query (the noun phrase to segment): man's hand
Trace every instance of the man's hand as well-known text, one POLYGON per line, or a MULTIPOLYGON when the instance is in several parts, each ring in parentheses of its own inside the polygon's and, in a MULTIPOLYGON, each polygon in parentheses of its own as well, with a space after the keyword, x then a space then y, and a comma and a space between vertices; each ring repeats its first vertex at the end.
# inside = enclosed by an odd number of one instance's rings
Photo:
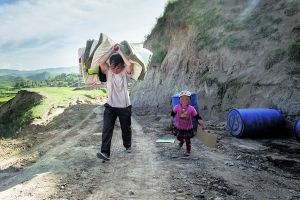
POLYGON ((115 52, 119 53, 120 49, 120 45, 119 44, 115 44, 112 48, 114 51, 115 52))

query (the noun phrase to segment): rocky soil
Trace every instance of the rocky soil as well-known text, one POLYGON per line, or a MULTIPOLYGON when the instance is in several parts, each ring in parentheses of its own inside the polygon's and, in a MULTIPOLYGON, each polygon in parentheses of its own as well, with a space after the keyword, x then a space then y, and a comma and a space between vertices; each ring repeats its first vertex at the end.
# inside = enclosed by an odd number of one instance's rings
POLYGON ((177 143, 157 143, 156 140, 161 137, 173 137, 168 127, 169 123, 168 113, 156 112, 152 110, 138 109, 134 110, 132 127, 133 131, 133 151, 129 154, 124 152, 119 124, 115 125, 114 137, 112 143, 112 150, 111 161, 104 163, 95 156, 100 146, 103 106, 80 104, 67 109, 49 124, 45 126, 32 125, 21 132, 18 138, 0 140, 0 199, 104 199, 208 199, 258 199, 300 199, 300 170, 299 143, 293 138, 267 138, 258 140, 238 139, 229 135, 224 123, 219 123, 212 121, 207 121, 207 130, 218 135, 217 148, 209 148, 204 145, 196 138, 192 138, 192 153, 190 157, 183 156, 184 149, 178 149, 177 143))

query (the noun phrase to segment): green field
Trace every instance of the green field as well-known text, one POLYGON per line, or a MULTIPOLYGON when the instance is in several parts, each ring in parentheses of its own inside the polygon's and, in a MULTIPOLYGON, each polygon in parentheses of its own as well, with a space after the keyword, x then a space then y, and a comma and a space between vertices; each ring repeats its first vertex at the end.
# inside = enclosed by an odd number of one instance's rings
MULTIPOLYGON (((15 134, 15 132, 18 128, 31 122, 34 118, 38 118, 43 117, 52 109, 59 108, 66 108, 72 105, 77 104, 77 101, 86 102, 97 102, 101 96, 106 96, 106 89, 79 89, 68 87, 43 87, 39 88, 35 88, 21 89, 31 92, 39 93, 42 97, 28 93, 22 93, 22 95, 27 95, 28 99, 24 96, 24 101, 20 100, 13 105, 8 106, 4 106, 6 110, 2 114, 0 120, 2 123, 0 127, 0 132, 5 133, 5 134, 0 135, 2 137, 9 137, 15 134)), ((2 102, 7 101, 15 96, 18 91, 10 88, 6 90, 3 87, 1 91, 2 97, 0 98, 2 102)), ((0 103, 0 105, 4 103, 0 103)))
MULTIPOLYGON (((36 117, 41 116, 52 108, 61 107, 68 107, 70 102, 78 100, 83 101, 91 99, 91 100, 96 98, 100 96, 106 96, 106 89, 90 90, 75 90, 75 88, 67 87, 43 87, 41 88, 35 88, 21 89, 25 90, 38 93, 45 97, 41 103, 33 108, 30 112, 32 113, 32 118, 36 117)), ((6 102, 15 97, 18 91, 18 90, 12 88, 6 87, 0 87, 0 105, 6 102)))
POLYGON ((61 107, 68 107, 70 102, 78 100, 85 101, 85 100, 94 99, 100 96, 104 96, 106 95, 106 91, 105 89, 97 90, 73 90, 76 88, 64 87, 45 87, 41 88, 34 88, 26 89, 26 90, 39 93, 41 95, 45 97, 47 97, 42 101, 43 102, 32 109, 32 117, 36 117, 41 116, 52 108, 61 107))
POLYGON ((14 97, 18 91, 18 90, 12 88, 9 84, 4 84, 2 81, 0 84, 0 104, 4 103, 8 101, 14 97))

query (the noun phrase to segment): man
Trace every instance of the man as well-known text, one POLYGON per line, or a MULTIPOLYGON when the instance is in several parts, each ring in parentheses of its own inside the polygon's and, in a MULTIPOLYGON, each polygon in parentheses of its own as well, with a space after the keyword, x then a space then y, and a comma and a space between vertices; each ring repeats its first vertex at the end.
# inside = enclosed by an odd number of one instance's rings
POLYGON ((101 151, 97 153, 97 157, 106 160, 110 160, 110 155, 111 141, 114 127, 116 119, 118 116, 121 125, 123 145, 128 153, 132 152, 131 151, 131 139, 132 135, 131 124, 131 105, 129 97, 127 80, 133 71, 133 64, 129 61, 121 50, 119 44, 116 44, 103 56, 100 58, 99 62, 102 73, 106 74, 107 79, 108 99, 107 103, 105 105, 103 130, 102 133, 102 140, 101 151), (109 65, 107 62, 109 59, 109 65))

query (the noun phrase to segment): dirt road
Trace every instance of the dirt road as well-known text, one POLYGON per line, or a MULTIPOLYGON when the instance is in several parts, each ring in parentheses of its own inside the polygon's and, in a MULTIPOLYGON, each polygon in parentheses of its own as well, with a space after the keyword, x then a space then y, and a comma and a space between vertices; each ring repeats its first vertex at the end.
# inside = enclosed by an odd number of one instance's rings
POLYGON ((116 123, 112 145, 111 161, 104 163, 96 157, 96 153, 100 146, 101 138, 102 118, 103 106, 78 105, 67 109, 46 126, 32 126, 22 131, 23 135, 20 139, 1 140, 0 165, 0 199, 121 199, 157 199, 161 200, 180 199, 300 199, 299 157, 300 147, 299 143, 290 138, 281 139, 247 140, 236 139, 228 135, 224 123, 216 124, 208 121, 208 129, 218 135, 218 143, 217 148, 211 149, 205 146, 195 138, 192 141, 192 155, 188 157, 183 156, 183 149, 179 150, 176 143, 155 143, 157 138, 165 135, 172 137, 170 132, 166 127, 169 118, 167 114, 155 114, 141 110, 135 110, 133 117, 133 153, 125 153, 122 145, 120 127, 116 123))

